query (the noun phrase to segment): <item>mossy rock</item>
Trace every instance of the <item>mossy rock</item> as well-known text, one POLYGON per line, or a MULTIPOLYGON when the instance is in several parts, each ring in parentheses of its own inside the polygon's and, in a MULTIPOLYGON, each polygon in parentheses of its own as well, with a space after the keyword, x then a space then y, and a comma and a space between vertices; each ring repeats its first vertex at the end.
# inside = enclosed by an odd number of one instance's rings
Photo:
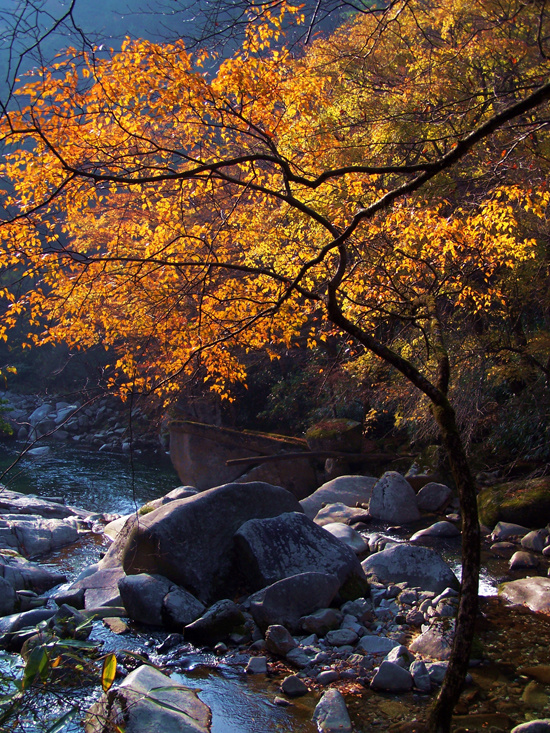
POLYGON ((362 426, 359 422, 349 419, 327 419, 317 423, 308 429, 305 436, 309 449, 313 451, 336 451, 354 453, 359 453, 361 450, 362 434, 362 426))
POLYGON ((546 526, 550 521, 550 477, 520 480, 483 489, 478 497, 478 505, 481 523, 493 528, 499 521, 509 522, 532 528, 538 528, 546 526))

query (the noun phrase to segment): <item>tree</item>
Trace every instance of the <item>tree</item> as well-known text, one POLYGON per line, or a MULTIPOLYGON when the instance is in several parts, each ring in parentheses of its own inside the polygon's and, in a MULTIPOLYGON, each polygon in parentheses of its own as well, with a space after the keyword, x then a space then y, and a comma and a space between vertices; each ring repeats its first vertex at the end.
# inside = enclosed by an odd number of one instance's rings
POLYGON ((476 614, 479 543, 476 492, 450 394, 454 353, 448 336, 484 311, 505 318, 506 283, 517 269, 537 255, 540 243, 521 228, 523 214, 543 219, 547 209, 547 21, 544 3, 402 0, 379 13, 363 15, 299 56, 269 46, 279 39, 286 12, 300 16, 300 10, 281 4, 279 15, 263 7, 259 21, 249 28, 242 49, 211 77, 204 70, 207 51, 188 52, 182 43, 127 42, 118 54, 69 52, 66 58, 30 77, 18 91, 21 108, 7 115, 2 127, 5 150, 1 173, 10 185, 1 232, 5 268, 24 266, 29 286, 18 299, 5 289, 4 335, 23 309, 37 322, 48 319, 37 341, 64 341, 76 349, 101 343, 118 351, 112 382, 123 393, 152 390, 175 391, 183 374, 198 374, 214 391, 229 396, 231 384, 246 379, 246 353, 260 348, 276 359, 278 348, 300 337, 313 345, 334 330, 346 335, 352 348, 369 351, 395 368, 427 399, 448 455, 464 516, 462 588, 453 651, 446 678, 431 714, 430 731, 446 731, 465 676, 476 614))

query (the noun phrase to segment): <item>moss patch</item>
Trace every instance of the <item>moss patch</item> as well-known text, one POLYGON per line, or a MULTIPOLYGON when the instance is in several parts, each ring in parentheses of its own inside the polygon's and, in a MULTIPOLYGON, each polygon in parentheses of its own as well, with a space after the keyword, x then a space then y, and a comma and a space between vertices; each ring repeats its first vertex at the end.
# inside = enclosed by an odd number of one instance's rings
POLYGON ((531 528, 541 528, 550 522, 550 477, 534 479, 520 480, 484 489, 478 496, 478 505, 481 522, 491 528, 499 521, 513 522, 531 528))

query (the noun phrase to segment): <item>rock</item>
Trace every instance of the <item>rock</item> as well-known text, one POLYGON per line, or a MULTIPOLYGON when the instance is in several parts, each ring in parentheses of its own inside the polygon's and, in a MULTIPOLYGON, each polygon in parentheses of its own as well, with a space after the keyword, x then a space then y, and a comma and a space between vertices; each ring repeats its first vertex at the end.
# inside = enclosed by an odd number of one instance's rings
POLYGON ((421 517, 417 506, 415 493, 411 486, 402 475, 394 471, 389 471, 384 474, 374 486, 369 506, 369 512, 373 518, 395 524, 407 524, 415 521, 421 517))
POLYGON ((530 681, 526 686, 521 697, 522 702, 527 706, 533 708, 543 708, 547 706, 549 702, 549 697, 544 686, 535 681, 530 681))
POLYGON ((322 525, 324 530, 329 532, 346 545, 357 555, 368 553, 368 545, 360 534, 350 526, 337 522, 322 525))
POLYGON ((454 624, 450 624, 443 621, 437 621, 413 640, 409 647, 411 652, 435 659, 444 660, 448 660, 450 656, 454 631, 454 624))
POLYGON ((29 515, 5 514, 0 520, 0 547, 14 550, 28 557, 33 557, 48 553, 63 546, 74 543, 79 537, 78 525, 74 518, 62 519, 47 519, 37 515, 29 515))
POLYGON ((283 693, 289 697, 298 697, 307 694, 309 690, 301 678, 296 675, 289 675, 283 679, 280 688, 283 693))
POLYGON ((316 707, 313 715, 313 719, 317 726, 320 733, 351 733, 352 729, 350 718, 343 696, 337 689, 331 688, 324 693, 316 707))
POLYGON ((280 625, 293 629, 297 628, 300 618, 319 609, 328 607, 338 592, 340 584, 336 576, 324 573, 308 572, 285 578, 259 591, 250 597, 250 611, 255 621, 262 630, 272 625, 280 625))
POLYGON ((51 589, 57 585, 66 581, 66 576, 39 566, 24 558, 14 551, 0 550, 0 576, 6 581, 16 590, 31 590, 37 593, 43 593, 51 589))
POLYGON ((414 655, 408 650, 406 646, 401 645, 393 648, 386 656, 385 661, 391 662, 400 666, 406 669, 409 669, 411 664, 415 659, 414 655))
POLYGON ((316 634, 320 636, 324 636, 328 632, 339 627, 342 620, 342 613, 336 609, 330 608, 322 608, 309 615, 300 618, 299 623, 300 629, 305 632, 311 634, 316 634))
POLYGON ((348 475, 349 476, 340 476, 325 483, 309 496, 300 502, 304 512, 311 520, 315 517, 325 504, 340 503, 353 508, 358 504, 368 504, 372 494, 372 490, 377 480, 372 477, 348 475))
POLYGON ((79 602, 79 607, 88 609, 106 606, 121 606, 122 602, 118 586, 119 581, 124 577, 124 571, 118 568, 108 568, 99 570, 76 581, 67 590, 61 591, 53 596, 58 603, 67 603, 72 606, 79 602))
POLYGON ((333 419, 324 419, 309 428, 306 432, 305 437, 310 451, 334 451, 348 453, 360 453, 362 445, 362 423, 353 420, 344 418, 335 418, 333 419))
POLYGON ((497 556, 502 557, 509 557, 516 548, 515 544, 511 542, 496 542, 492 544, 490 548, 491 552, 497 556))
POLYGON ((459 582, 450 568, 433 549, 421 546, 417 546, 406 543, 400 543, 380 552, 375 553, 362 562, 363 569, 368 579, 379 582, 383 584, 407 582, 410 587, 420 587, 425 590, 440 593, 448 587, 459 589, 459 582))
POLYGON ((448 661, 440 661, 438 662, 426 662, 426 668, 428 672, 431 682, 438 685, 442 684, 442 683, 447 672, 448 665, 448 661))
POLYGON ((41 622, 50 619, 56 612, 52 609, 39 608, 25 612, 13 614, 0 618, 0 647, 7 649, 9 651, 20 651, 25 640, 36 633, 36 626, 41 622), (22 633, 23 631, 28 629, 28 633, 22 633))
POLYGON ((448 504, 452 497, 452 490, 446 485, 434 482, 429 482, 420 489, 417 495, 417 505, 420 512, 427 513, 442 511, 448 504))
POLYGON ((108 733, 117 727, 130 733, 141 731, 162 731, 162 733, 210 733, 211 710, 199 699, 196 691, 186 688, 151 666, 143 665, 129 674, 120 685, 112 688, 99 699, 88 711, 85 722, 85 733, 108 733))
POLYGON ((202 615, 206 607, 192 595, 161 576, 153 576, 146 574, 139 574, 130 576, 124 576, 117 582, 122 602, 130 618, 138 622, 154 626, 165 626, 178 629, 185 625, 190 624, 202 615))
POLYGON ((550 717, 545 719, 533 720, 519 725, 514 727, 511 731, 511 733, 550 733, 550 717))
POLYGON ((245 670, 247 674, 267 674, 268 669, 267 660, 266 656, 258 656, 256 657, 251 657, 247 665, 245 670))
POLYGON ((347 645, 354 645, 358 639, 358 634, 351 629, 336 629, 328 632, 325 636, 325 642, 332 646, 339 647, 347 645))
POLYGON ((103 533, 113 541, 115 540, 123 529, 128 519, 135 518, 135 513, 131 513, 120 517, 108 523, 103 529, 103 533))
POLYGON ((292 649, 298 647, 297 643, 287 629, 281 625, 274 624, 269 626, 265 633, 265 641, 266 649, 272 653, 284 657, 292 649))
POLYGON ((235 535, 235 540, 240 566, 249 586, 258 589, 274 583, 284 578, 313 571, 334 575, 339 579, 340 589, 345 584, 354 588, 356 596, 368 594, 368 586, 360 564, 355 555, 347 546, 302 514, 293 512, 266 519, 252 519, 242 525, 235 535))
POLYGON ((428 527, 415 532, 411 537, 409 541, 412 542, 418 542, 425 538, 451 538, 460 536, 460 530, 453 523, 446 521, 441 521, 435 523, 428 527))
POLYGON ((366 523, 371 521, 371 517, 367 510, 363 508, 350 507, 340 502, 325 505, 314 517, 315 523, 323 527, 337 523, 348 525, 355 524, 362 521, 366 523))
POLYGON ((368 654, 387 654, 395 647, 400 646, 399 642, 387 637, 381 636, 377 636, 373 634, 368 634, 359 639, 357 646, 358 652, 368 654))
POLYGON ((541 478, 523 479, 483 489, 478 496, 478 504, 481 522, 489 526, 493 526, 500 521, 510 522, 532 528, 542 528, 550 522, 550 476, 541 478))
POLYGON ((325 670, 319 673, 316 678, 316 682, 320 684, 325 686, 339 679, 339 675, 337 671, 333 669, 328 669, 330 670, 325 670))
POLYGON ((140 518, 139 523, 135 522, 115 540, 101 564, 102 568, 122 565, 127 574, 147 573, 158 574, 187 589, 201 601, 207 603, 227 595, 233 595, 238 589, 240 580, 233 550, 233 535, 248 519, 272 517, 284 512, 302 512, 299 503, 291 493, 282 488, 260 483, 240 484, 234 483, 207 490, 194 496, 173 501, 140 518))
POLYGON ((520 525, 508 522, 500 521, 495 526, 491 535, 491 539, 493 542, 498 541, 504 541, 512 537, 523 537, 529 532, 528 528, 520 525))
POLYGON ((395 693, 407 692, 413 688, 413 678, 408 670, 395 663, 388 661, 383 661, 373 678, 370 684, 371 689, 395 693))
POLYGON ((245 618, 239 607, 232 601, 228 599, 222 599, 210 607, 206 613, 195 621, 184 628, 184 635, 186 640, 194 644, 209 646, 213 646, 219 641, 224 641, 236 630, 244 626, 245 618))
POLYGON ((311 658, 302 647, 297 647, 290 650, 286 655, 286 659, 288 662, 301 669, 303 669, 310 666, 312 662, 311 658))
POLYGON ((0 616, 6 616, 14 613, 17 596, 14 588, 8 581, 1 577, 0 578, 0 616))
POLYGON ((541 553, 545 547, 549 532, 547 528, 536 530, 534 530, 526 534, 521 541, 521 546, 527 550, 532 550, 530 551, 541 553))
POLYGON ((539 559, 534 555, 528 552, 518 551, 511 556, 509 563, 509 568, 513 570, 538 567, 540 563, 539 559))
POLYGON ((538 665, 536 666, 519 668, 516 674, 529 677, 543 684, 550 685, 550 665, 538 665))
POLYGON ((420 660, 416 660, 412 662, 409 670, 413 679, 413 683, 415 688, 422 692, 426 692, 427 693, 431 691, 431 680, 424 661, 420 660))
POLYGON ((538 612, 550 613, 550 578, 536 577, 530 577, 500 584, 498 591, 500 596, 510 603, 525 605, 533 611, 538 612))

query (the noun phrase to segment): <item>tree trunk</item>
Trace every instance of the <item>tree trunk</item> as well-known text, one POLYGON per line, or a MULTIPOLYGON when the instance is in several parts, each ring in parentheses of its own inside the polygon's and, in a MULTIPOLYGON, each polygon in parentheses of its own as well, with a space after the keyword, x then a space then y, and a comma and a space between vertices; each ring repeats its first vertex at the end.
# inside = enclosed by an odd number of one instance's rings
POLYGON ((449 402, 432 407, 432 412, 440 430, 443 444, 447 452, 459 497, 462 514, 462 583, 454 639, 448 669, 438 696, 431 710, 427 729, 429 733, 449 733, 451 724, 453 709, 459 698, 467 672, 474 633, 478 606, 478 582, 480 566, 480 532, 478 516, 476 490, 460 435, 456 424, 455 413, 449 402))

